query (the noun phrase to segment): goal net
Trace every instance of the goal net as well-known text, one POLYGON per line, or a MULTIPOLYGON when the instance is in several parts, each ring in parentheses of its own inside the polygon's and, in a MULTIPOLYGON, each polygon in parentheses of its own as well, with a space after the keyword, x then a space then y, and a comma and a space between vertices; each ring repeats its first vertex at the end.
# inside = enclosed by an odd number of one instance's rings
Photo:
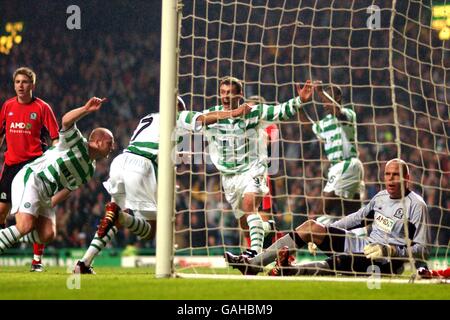
MULTIPOLYGON (((437 4, 430 1, 375 1, 291 0, 287 1, 255 0, 183 1, 179 41, 178 85, 180 94, 190 110, 199 112, 221 104, 219 89, 220 80, 227 76, 237 77, 244 85, 243 102, 255 95, 263 97, 268 105, 280 104, 296 96, 295 83, 304 84, 307 79, 321 80, 325 86, 340 87, 342 92, 341 106, 352 110, 356 116, 356 152, 363 165, 365 188, 361 190, 364 206, 384 187, 384 166, 389 159, 400 157, 409 164, 411 175, 411 189, 424 198, 428 208, 426 223, 429 233, 428 243, 430 254, 427 261, 430 267, 443 267, 447 265, 450 228, 449 195, 450 164, 449 160, 450 42, 442 40, 450 14, 450 9, 439 16, 434 8, 437 4)), ((215 274, 241 274, 226 264, 223 254, 227 251, 237 255, 250 247, 225 195, 220 173, 211 160, 207 140, 201 131, 183 137, 191 143, 178 154, 176 169, 176 211, 174 215, 174 269, 176 273, 215 274)), ((315 94, 311 103, 302 106, 306 120, 297 113, 282 121, 276 121, 278 140, 271 141, 268 173, 272 190, 272 207, 265 212, 275 221, 276 232, 266 234, 281 238, 309 219, 320 219, 325 197, 323 192, 329 178, 328 171, 332 164, 327 157, 330 152, 314 133, 309 121, 317 122, 327 116, 319 96, 315 94)), ((297 263, 320 261, 328 257, 320 250, 313 256, 306 246, 293 252, 297 263)), ((405 240, 408 249, 415 243, 405 240)), ((412 263, 411 254, 404 261, 412 263)))

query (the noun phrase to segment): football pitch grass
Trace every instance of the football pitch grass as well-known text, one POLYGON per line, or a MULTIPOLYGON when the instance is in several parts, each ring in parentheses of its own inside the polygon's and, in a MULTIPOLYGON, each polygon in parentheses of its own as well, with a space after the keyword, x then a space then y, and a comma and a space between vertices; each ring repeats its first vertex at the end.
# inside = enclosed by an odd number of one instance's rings
POLYGON ((366 282, 338 282, 306 281, 248 280, 244 278, 236 280, 226 279, 188 279, 182 278, 160 279, 154 278, 154 268, 120 268, 100 267, 96 268, 97 275, 82 275, 78 278, 67 272, 66 268, 56 267, 48 267, 46 271, 41 273, 30 273, 28 267, 1 267, 0 272, 0 300, 7 300, 51 300, 55 299, 62 300, 303 300, 358 299, 384 300, 399 299, 403 300, 422 299, 432 300, 437 299, 450 299, 449 290, 449 284, 409 284, 381 283, 379 289, 369 289, 366 282), (73 288, 79 285, 79 289, 69 289, 67 283, 73 288))

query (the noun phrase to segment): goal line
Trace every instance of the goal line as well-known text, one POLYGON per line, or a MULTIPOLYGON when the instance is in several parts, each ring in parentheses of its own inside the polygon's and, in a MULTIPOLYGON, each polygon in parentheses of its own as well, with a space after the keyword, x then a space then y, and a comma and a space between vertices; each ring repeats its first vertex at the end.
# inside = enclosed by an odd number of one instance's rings
POLYGON ((228 275, 210 274, 181 273, 176 273, 175 278, 196 279, 210 279, 250 281, 300 281, 339 282, 352 282, 356 283, 369 282, 373 283, 376 282, 382 283, 405 284, 411 283, 418 284, 427 284, 450 283, 448 280, 442 279, 415 279, 402 277, 378 277, 370 276, 366 277, 358 276, 354 277, 342 276, 289 276, 281 277, 259 276, 228 275))

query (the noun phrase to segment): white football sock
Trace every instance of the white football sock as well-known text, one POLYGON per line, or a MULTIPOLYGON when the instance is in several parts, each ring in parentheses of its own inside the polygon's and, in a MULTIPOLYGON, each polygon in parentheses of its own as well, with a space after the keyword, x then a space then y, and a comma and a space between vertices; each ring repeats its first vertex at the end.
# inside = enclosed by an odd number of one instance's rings
POLYGON ((250 238, 251 242, 251 249, 257 251, 255 252, 260 253, 262 250, 264 239, 264 233, 263 222, 259 214, 251 214, 247 216, 247 223, 249 227, 250 238))
POLYGON ((95 238, 91 241, 90 245, 85 254, 80 261, 84 262, 86 266, 91 266, 92 262, 101 250, 105 248, 108 243, 113 239, 113 237, 117 234, 118 230, 114 225, 107 233, 103 238, 99 238, 97 232, 94 237, 95 238))

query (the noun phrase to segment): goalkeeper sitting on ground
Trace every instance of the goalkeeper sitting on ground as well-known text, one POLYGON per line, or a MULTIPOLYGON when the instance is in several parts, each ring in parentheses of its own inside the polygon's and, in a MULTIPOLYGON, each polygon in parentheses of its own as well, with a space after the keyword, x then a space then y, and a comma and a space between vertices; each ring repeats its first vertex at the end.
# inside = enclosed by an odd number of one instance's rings
POLYGON ((406 245, 406 237, 411 238, 411 253, 416 262, 426 261, 428 253, 427 243, 429 243, 427 220, 428 216, 427 207, 422 197, 408 188, 409 170, 407 165, 402 159, 392 159, 386 163, 384 177, 386 190, 380 191, 366 206, 328 226, 323 225, 313 220, 308 220, 291 233, 278 240, 264 252, 250 259, 244 255, 237 256, 227 252, 225 256, 230 265, 238 269, 244 274, 257 274, 267 265, 276 259, 276 266, 270 271, 268 275, 307 275, 316 274, 353 273, 364 274, 371 273, 373 265, 379 268, 379 272, 386 274, 400 274, 403 270, 403 264, 408 258, 408 253, 406 245), (311 242, 330 257, 324 261, 293 266, 289 257, 290 253, 305 246, 311 242), (372 225, 371 233, 365 238, 357 237, 351 230, 368 224, 372 225))

